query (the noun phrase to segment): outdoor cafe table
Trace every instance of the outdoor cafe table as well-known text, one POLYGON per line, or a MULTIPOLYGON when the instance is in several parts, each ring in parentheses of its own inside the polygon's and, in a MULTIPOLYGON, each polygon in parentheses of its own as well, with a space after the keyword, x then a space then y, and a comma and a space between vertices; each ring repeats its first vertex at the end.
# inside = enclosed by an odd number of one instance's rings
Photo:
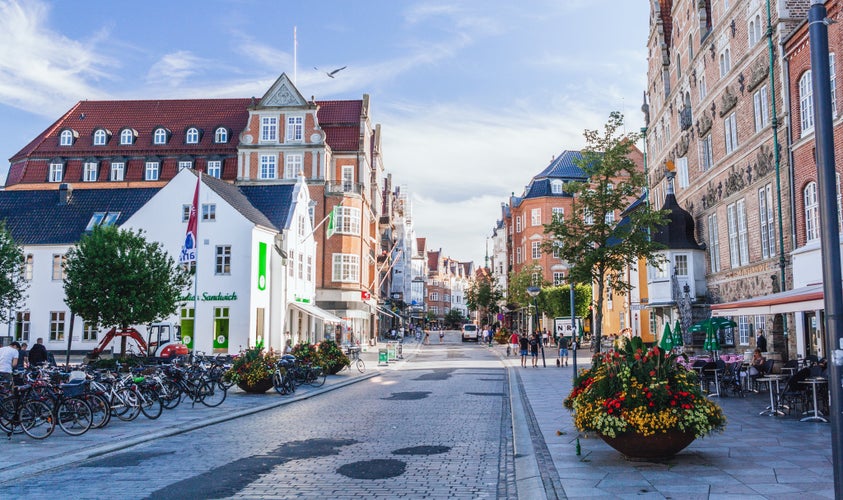
POLYGON ((820 377, 813 377, 799 382, 803 384, 809 384, 812 386, 813 398, 813 414, 803 418, 799 421, 815 421, 828 422, 827 419, 820 415, 818 408, 817 393, 817 386, 821 384, 827 384, 827 379, 820 377))
POLYGON ((770 405, 764 410, 759 413, 759 415, 770 415, 768 416, 785 415, 778 407, 778 404, 776 400, 779 390, 779 381, 787 378, 787 375, 775 374, 770 374, 763 377, 760 377, 755 380, 767 383, 770 395, 770 405), (775 382, 775 392, 774 394, 773 382, 775 382))
POLYGON ((715 392, 708 394, 708 397, 720 397, 719 373, 719 368, 713 368, 705 369, 705 372, 712 373, 714 374, 715 384, 715 392))

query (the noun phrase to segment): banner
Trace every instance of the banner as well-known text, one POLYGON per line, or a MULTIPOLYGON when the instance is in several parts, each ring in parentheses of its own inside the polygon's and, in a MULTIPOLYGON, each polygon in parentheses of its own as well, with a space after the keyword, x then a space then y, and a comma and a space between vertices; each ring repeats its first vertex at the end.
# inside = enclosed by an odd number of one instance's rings
POLYGON ((336 207, 334 207, 328 215, 328 219, 326 233, 326 237, 329 238, 333 235, 336 229, 335 227, 336 207))
POLYGON ((195 262, 197 259, 197 219, 199 192, 201 178, 197 178, 197 182, 189 215, 185 239, 179 259, 179 263, 195 262))

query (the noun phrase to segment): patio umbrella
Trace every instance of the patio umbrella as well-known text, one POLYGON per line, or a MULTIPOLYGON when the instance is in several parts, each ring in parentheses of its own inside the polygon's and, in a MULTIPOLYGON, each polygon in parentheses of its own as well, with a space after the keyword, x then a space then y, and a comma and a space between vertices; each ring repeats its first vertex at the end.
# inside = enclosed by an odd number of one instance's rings
POLYGON ((716 317, 712 317, 692 325, 689 329, 689 332, 706 332, 707 334, 710 326, 717 330, 724 328, 732 328, 737 327, 736 323, 726 318, 716 317))
POLYGON ((673 343, 672 336, 669 324, 665 323, 664 331, 660 341, 659 346, 666 351, 670 351, 673 347, 673 343))
POLYGON ((674 325, 673 334, 673 342, 674 346, 683 346, 684 344, 680 321, 677 319, 674 325))

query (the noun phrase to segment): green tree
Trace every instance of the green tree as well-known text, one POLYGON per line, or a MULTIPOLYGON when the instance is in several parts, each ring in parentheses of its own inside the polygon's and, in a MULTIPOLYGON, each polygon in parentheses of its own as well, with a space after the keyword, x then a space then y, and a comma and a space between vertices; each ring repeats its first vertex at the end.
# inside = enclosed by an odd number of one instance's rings
MULTIPOLYGON (((544 287, 538 297, 539 306, 544 314, 550 317, 570 317, 570 285, 544 287)), ((574 307, 575 315, 580 318, 588 316, 589 312, 588 308, 591 303, 592 297, 592 286, 584 284, 576 284, 574 287, 574 307)))
POLYGON ((177 264, 158 242, 147 242, 142 231, 135 232, 111 227, 98 226, 89 234, 84 236, 78 244, 68 252, 65 269, 66 275, 64 286, 66 296, 65 302, 73 313, 78 315, 88 322, 98 326, 126 328, 138 324, 145 324, 158 321, 176 312, 178 305, 191 283, 189 272, 177 264))
POLYGON ((545 233, 551 236, 551 241, 545 244, 544 251, 553 251, 554 246, 562 259, 575 265, 569 271, 575 283, 589 283, 596 287, 595 321, 592 342, 593 349, 599 352, 602 332, 602 308, 607 285, 622 295, 629 293, 632 285, 623 279, 625 266, 636 264, 640 258, 655 266, 661 261, 658 252, 663 246, 650 240, 649 235, 666 222, 665 215, 643 203, 633 211, 625 212, 632 202, 643 194, 647 178, 630 157, 630 153, 639 135, 623 132, 623 114, 613 111, 603 130, 585 130, 584 135, 587 143, 577 164, 588 176, 588 182, 568 182, 564 190, 573 196, 573 216, 563 220, 555 219, 545 227, 545 233))
POLYGON ((10 314, 25 300, 24 292, 28 285, 22 266, 26 265, 21 248, 14 241, 11 234, 6 227, 5 223, 0 223, 0 321, 5 322, 11 320, 10 314))
POLYGON ((481 323, 490 324, 489 318, 490 314, 495 314, 500 312, 500 306, 503 299, 503 294, 499 287, 495 278, 488 272, 478 273, 467 290, 465 294, 466 303, 469 310, 477 312, 481 323))
POLYGON ((540 288, 549 284, 543 281, 542 277, 542 270, 541 266, 535 265, 530 266, 526 266, 516 273, 514 272, 510 273, 508 284, 508 303, 511 310, 529 306, 533 304, 533 299, 527 292, 527 287, 536 286, 540 288), (540 276, 539 281, 535 281, 534 276, 540 276))
POLYGON ((457 329, 461 327, 461 325, 467 322, 467 319, 463 315, 461 311, 457 309, 451 309, 445 314, 444 319, 445 324, 447 328, 457 329))

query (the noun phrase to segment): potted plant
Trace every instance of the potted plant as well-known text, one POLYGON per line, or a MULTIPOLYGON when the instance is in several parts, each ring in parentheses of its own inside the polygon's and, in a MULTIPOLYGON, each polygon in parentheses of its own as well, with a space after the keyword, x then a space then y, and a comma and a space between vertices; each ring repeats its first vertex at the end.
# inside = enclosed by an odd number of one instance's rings
POLYGON ((314 346, 310 344, 302 342, 292 348, 291 353, 299 362, 306 363, 318 363, 318 354, 314 346))
POLYGON ((572 390, 563 405, 574 412, 574 425, 582 432, 593 432, 629 459, 657 460, 671 457, 689 445, 693 440, 724 428, 725 418, 720 407, 703 396, 699 387, 697 375, 677 363, 677 355, 655 346, 646 348, 640 338, 622 341, 618 349, 594 355, 591 368, 581 371, 575 378, 572 390))
POLYGON ((265 353, 261 345, 249 349, 237 356, 234 360, 231 367, 224 376, 225 380, 236 384, 244 391, 252 393, 264 393, 273 387, 272 379, 278 359, 274 354, 265 353))
POLYGON ((325 340, 318 344, 318 359, 317 364, 321 365, 327 374, 334 375, 350 364, 350 360, 338 345, 333 340, 325 340))

